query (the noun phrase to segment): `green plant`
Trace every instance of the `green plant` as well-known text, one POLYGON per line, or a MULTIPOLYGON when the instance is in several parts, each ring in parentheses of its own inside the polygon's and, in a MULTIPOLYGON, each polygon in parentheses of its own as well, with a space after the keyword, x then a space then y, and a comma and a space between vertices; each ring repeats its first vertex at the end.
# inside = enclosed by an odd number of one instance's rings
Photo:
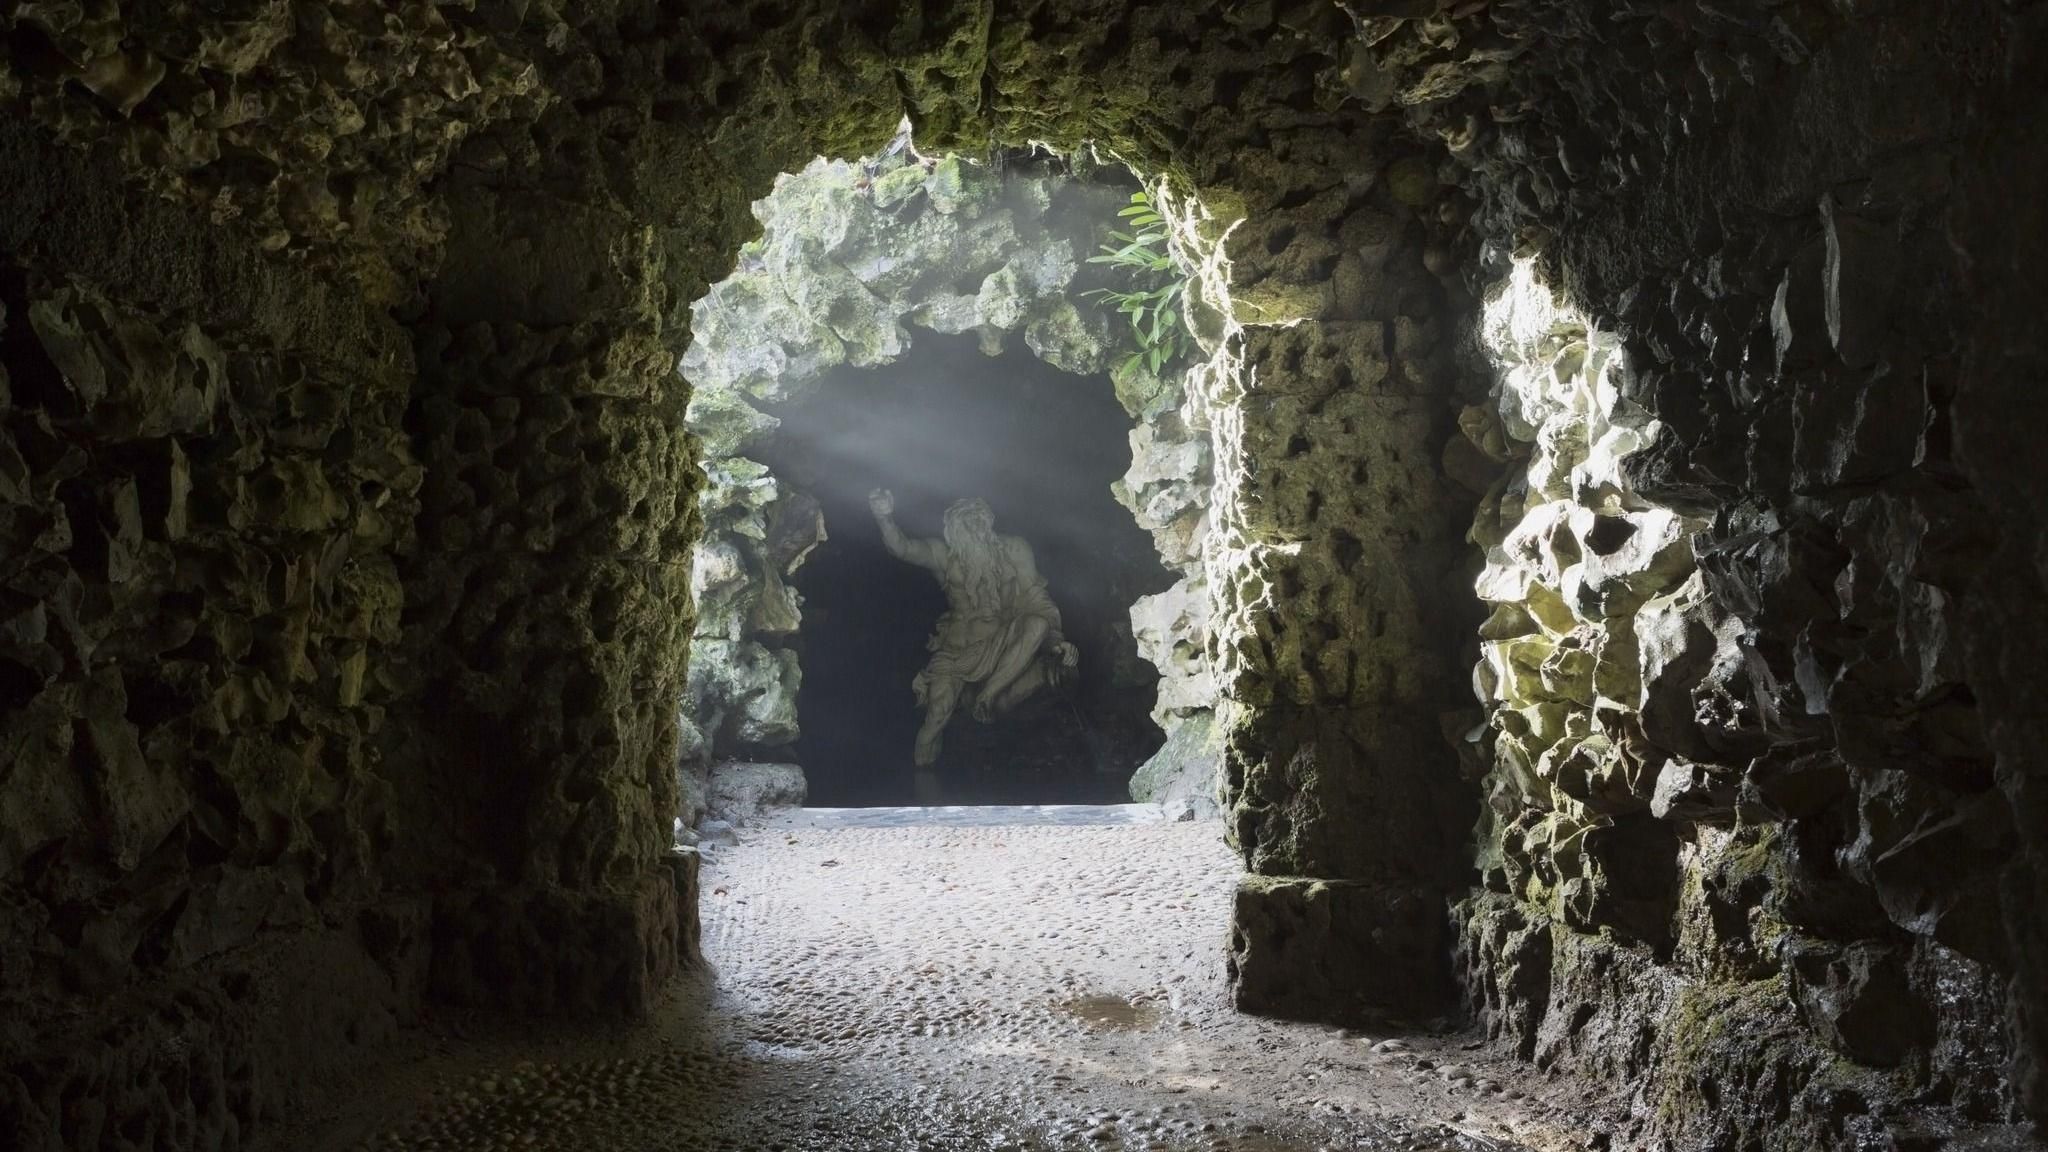
POLYGON ((1181 305, 1186 283, 1172 261, 1166 246, 1166 222, 1145 190, 1132 194, 1131 202, 1117 213, 1131 231, 1110 231, 1111 241, 1087 262, 1130 270, 1138 286, 1128 290, 1101 288, 1082 294, 1103 299, 1130 320, 1138 350, 1119 365, 1117 373, 1124 376, 1143 366, 1156 376, 1188 351, 1191 341, 1182 318, 1181 305))

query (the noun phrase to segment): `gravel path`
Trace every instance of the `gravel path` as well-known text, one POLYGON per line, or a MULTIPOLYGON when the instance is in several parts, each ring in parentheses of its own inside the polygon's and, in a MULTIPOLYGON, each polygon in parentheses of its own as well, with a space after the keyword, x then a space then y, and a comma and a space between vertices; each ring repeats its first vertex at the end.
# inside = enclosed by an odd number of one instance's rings
POLYGON ((1236 867, 1215 823, 1032 824, 852 824, 794 814, 744 830, 742 844, 716 850, 704 869, 703 934, 711 973, 682 990, 651 1024, 611 1035, 525 1034, 436 1039, 365 1092, 374 1099, 314 1144, 336 1149, 844 1150, 1171 1150, 1440 1152, 1577 1147, 1584 1133, 1531 1096, 1521 1068, 1492 1061, 1450 1039, 1392 1039, 1247 1018, 1230 1011, 1223 976, 1224 937, 1236 867))

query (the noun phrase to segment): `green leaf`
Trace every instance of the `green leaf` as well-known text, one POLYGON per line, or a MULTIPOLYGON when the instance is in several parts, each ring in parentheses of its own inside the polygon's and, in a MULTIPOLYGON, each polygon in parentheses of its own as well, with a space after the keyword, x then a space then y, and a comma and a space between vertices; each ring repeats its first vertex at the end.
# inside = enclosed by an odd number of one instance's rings
POLYGON ((1086 262, 1130 270, 1134 286, 1128 289, 1099 288, 1083 294, 1090 298, 1106 302, 1130 321, 1137 349, 1118 370, 1129 371, 1148 365, 1153 372, 1182 355, 1188 346, 1185 324, 1178 305, 1186 297, 1186 280, 1177 267, 1168 248, 1168 223, 1154 205, 1148 191, 1140 189, 1116 215, 1133 231, 1107 230, 1108 240, 1086 262))

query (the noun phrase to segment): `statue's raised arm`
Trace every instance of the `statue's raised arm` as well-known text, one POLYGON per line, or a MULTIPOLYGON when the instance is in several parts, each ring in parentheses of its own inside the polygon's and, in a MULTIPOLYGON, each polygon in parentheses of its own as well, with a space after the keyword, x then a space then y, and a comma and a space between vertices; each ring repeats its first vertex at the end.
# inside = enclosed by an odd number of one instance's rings
POLYGON ((946 547, 942 540, 916 538, 905 535, 893 519, 894 503, 893 494, 886 489, 877 488, 868 495, 869 504, 885 545, 891 554, 901 560, 935 571, 942 571, 946 558, 946 547))

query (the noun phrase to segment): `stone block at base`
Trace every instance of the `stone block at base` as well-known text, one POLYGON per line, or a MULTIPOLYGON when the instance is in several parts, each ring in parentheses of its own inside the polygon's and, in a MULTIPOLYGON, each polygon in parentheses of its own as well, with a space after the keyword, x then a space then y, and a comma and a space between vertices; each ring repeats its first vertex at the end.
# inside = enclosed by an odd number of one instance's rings
POLYGON ((1450 1013, 1454 1002, 1446 899, 1435 890, 1381 886, 1364 882, 1250 875, 1241 879, 1235 900, 1228 968, 1234 1003, 1240 1011, 1280 1018, 1351 1024, 1382 1023, 1424 1024, 1450 1013))
POLYGON ((695 892, 678 888, 696 882, 695 859, 681 856, 649 866, 630 890, 597 896, 537 887, 449 895, 436 902, 431 981, 435 997, 448 1002, 537 1015, 586 1014, 645 1015, 664 981, 694 959, 691 949, 696 933, 695 892))

